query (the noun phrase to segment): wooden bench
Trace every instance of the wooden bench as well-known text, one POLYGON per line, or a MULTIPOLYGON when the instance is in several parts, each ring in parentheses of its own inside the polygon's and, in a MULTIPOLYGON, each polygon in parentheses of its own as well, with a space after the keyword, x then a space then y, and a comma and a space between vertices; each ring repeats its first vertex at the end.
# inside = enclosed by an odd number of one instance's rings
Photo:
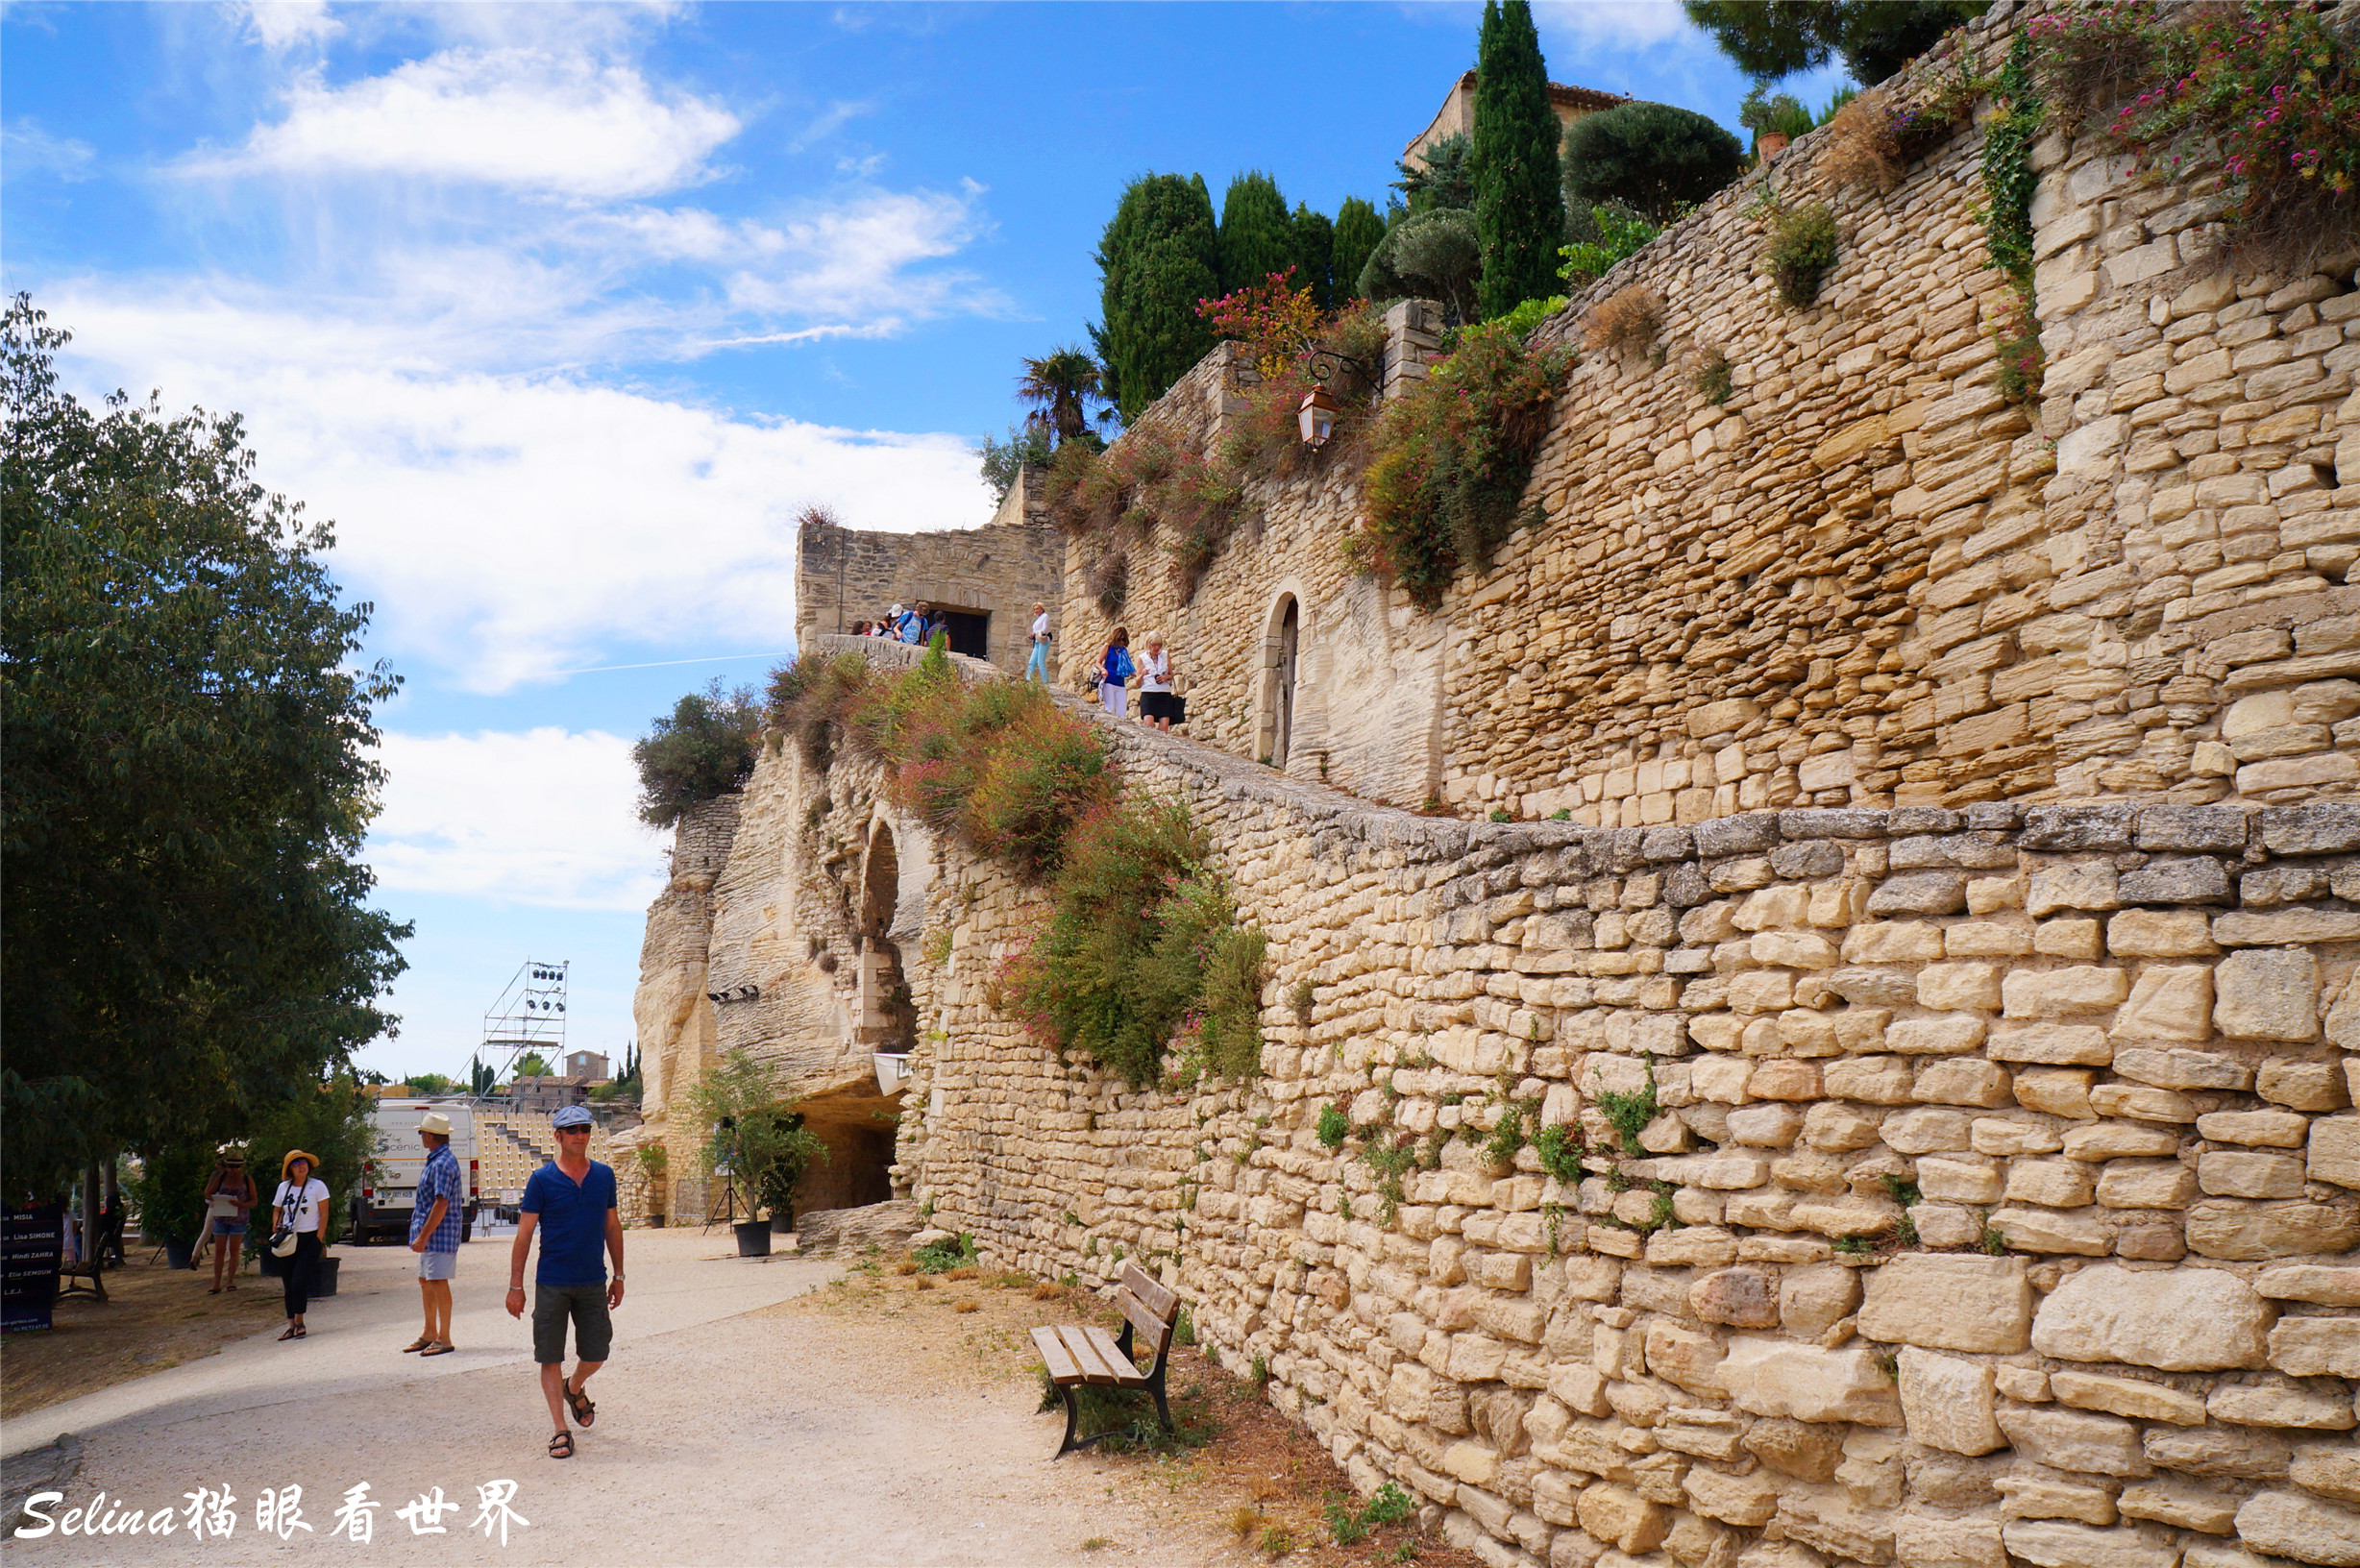
POLYGON ((1167 1361, 1180 1305, 1179 1296, 1134 1265, 1126 1265, 1115 1301, 1125 1320, 1119 1337, 1095 1326, 1038 1327, 1031 1331, 1032 1342, 1064 1398, 1067 1418, 1064 1437, 1054 1458, 1126 1429, 1117 1428, 1077 1439, 1077 1386, 1088 1385, 1147 1390, 1153 1397, 1160 1421, 1168 1432, 1173 1429, 1166 1395, 1167 1361), (1138 1356, 1152 1351, 1152 1365, 1144 1373, 1139 1369, 1138 1356), (1143 1347, 1134 1341, 1134 1330, 1147 1342, 1143 1347))
POLYGON ((92 1294, 103 1304, 109 1300, 103 1279, 103 1262, 97 1260, 83 1262, 64 1262, 60 1264, 60 1297, 76 1294, 92 1294), (87 1284, 77 1285, 78 1280, 87 1284))

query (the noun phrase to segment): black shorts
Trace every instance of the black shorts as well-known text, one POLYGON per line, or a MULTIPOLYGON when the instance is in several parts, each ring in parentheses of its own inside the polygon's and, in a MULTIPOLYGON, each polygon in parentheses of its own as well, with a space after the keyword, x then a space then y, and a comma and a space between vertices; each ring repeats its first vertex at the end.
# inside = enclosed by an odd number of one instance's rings
POLYGON ((1165 720, 1174 723, 1185 723, 1185 699, 1173 693, 1143 691, 1140 697, 1139 716, 1147 720, 1165 720))
POLYGON ((606 1301, 607 1287, 605 1284, 563 1286, 536 1285, 533 1311, 534 1360, 540 1364, 559 1364, 565 1360, 566 1325, 572 1319, 578 1360, 603 1362, 611 1347, 611 1320, 606 1301))

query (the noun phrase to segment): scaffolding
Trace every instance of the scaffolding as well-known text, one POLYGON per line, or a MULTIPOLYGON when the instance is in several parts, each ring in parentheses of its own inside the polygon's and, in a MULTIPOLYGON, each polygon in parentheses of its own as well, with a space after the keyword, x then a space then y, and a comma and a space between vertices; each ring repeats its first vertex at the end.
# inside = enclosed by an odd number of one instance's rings
POLYGON ((552 1073, 563 1073, 566 1051, 566 992, 569 963, 527 960, 484 1016, 480 1060, 492 1069, 495 1082, 512 1081, 516 1065, 527 1055, 539 1054, 552 1073))

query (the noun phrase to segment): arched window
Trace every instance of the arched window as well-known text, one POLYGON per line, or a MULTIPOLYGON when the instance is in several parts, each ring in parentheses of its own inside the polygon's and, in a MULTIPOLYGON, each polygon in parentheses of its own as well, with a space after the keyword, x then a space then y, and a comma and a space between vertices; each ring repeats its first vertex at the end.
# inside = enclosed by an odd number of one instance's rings
POLYGON ((1291 745, 1301 632, 1299 603, 1293 593, 1282 593, 1269 613, 1263 640, 1254 755, 1281 771, 1286 770, 1291 745))

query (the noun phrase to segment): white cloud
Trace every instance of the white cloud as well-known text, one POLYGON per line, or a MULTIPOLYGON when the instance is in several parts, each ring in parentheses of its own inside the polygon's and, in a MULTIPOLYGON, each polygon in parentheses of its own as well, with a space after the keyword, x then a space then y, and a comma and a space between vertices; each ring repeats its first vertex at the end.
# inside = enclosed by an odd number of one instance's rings
POLYGON ((37 173, 48 174, 72 183, 89 179, 95 152, 87 143, 52 134, 29 117, 21 117, 0 130, 0 170, 11 180, 37 173))
POLYGON ((951 435, 866 432, 745 417, 561 373, 502 375, 424 365, 399 328, 67 289, 46 305, 77 332, 65 360, 79 390, 161 386, 168 404, 240 408, 261 460, 261 478, 338 525, 334 568, 351 592, 377 604, 376 644, 414 674, 430 670, 466 689, 489 694, 649 648, 650 656, 781 646, 792 622, 794 515, 806 502, 827 503, 854 525, 899 529, 973 526, 989 516, 989 500, 965 441, 951 435))
POLYGON ((852 119, 873 112, 875 105, 866 101, 837 101, 829 105, 804 127, 788 145, 787 152, 799 154, 812 144, 829 137, 852 119))
POLYGON ((660 93, 632 65, 599 62, 582 54, 530 48, 459 49, 406 62, 382 75, 332 86, 315 72, 296 79, 283 120, 254 130, 234 152, 202 154, 183 163, 186 172, 208 176, 255 174, 392 176, 476 184, 580 200, 639 196, 677 187, 706 178, 705 158, 739 132, 740 119, 719 103, 682 91, 660 93))
POLYGON ((523 732, 427 735, 384 732, 378 751, 390 775, 365 854, 386 890, 466 896, 516 904, 585 910, 642 910, 660 889, 664 871, 661 839, 635 818, 637 780, 627 738, 545 726, 523 732))
POLYGON ((299 45, 322 43, 342 30, 339 23, 330 15, 326 0, 253 0, 244 7, 249 29, 264 47, 276 54, 299 45))
MULTIPOLYGON (((1677 0, 1545 0, 1535 8, 1537 28, 1545 34, 1570 35, 1582 44, 1598 47, 1642 49, 1684 38, 1701 40, 1704 35, 1688 21, 1677 0)), ((1568 79, 1571 85, 1590 85, 1585 80, 1568 79)), ((1563 78, 1564 66, 1552 74, 1563 78)))

